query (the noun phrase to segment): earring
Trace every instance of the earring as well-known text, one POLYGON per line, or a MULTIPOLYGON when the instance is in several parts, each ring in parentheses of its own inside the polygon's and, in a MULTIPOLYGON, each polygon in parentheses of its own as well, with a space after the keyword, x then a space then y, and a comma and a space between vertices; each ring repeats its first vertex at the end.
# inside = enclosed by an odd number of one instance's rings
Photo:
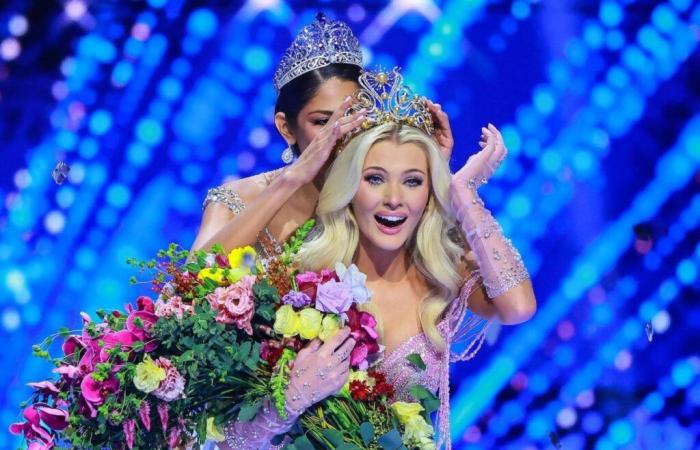
POLYGON ((292 162, 294 158, 294 153, 292 149, 291 144, 287 146, 287 148, 282 152, 281 157, 282 161, 286 164, 288 164, 292 162))

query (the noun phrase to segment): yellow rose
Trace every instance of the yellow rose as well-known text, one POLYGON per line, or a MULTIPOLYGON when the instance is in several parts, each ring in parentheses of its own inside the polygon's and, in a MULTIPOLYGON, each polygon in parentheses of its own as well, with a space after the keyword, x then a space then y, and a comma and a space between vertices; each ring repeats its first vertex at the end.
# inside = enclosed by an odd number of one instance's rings
POLYGON ((205 268, 200 270, 197 276, 199 280, 210 279, 219 285, 227 284, 224 274, 224 270, 220 268, 205 268))
POLYGON ((228 260, 231 268, 236 269, 234 268, 244 267, 251 268, 255 266, 257 259, 257 254, 254 248, 250 246, 246 246, 233 249, 228 256, 228 260))
POLYGON ((424 409, 420 403, 411 402, 413 403, 403 402, 397 401, 391 405, 392 411, 402 425, 404 425, 412 418, 417 416, 420 417, 420 414, 424 409))
POLYGON ((299 335, 304 339, 310 340, 316 338, 321 330, 322 324, 322 316, 321 312, 313 308, 305 308, 299 312, 299 335))
POLYGON ((434 431, 432 426, 426 422, 424 418, 420 415, 410 416, 408 421, 404 424, 405 428, 402 440, 407 447, 417 447, 422 450, 435 450, 436 446, 433 437, 434 431))
POLYGON ((218 428, 215 423, 214 418, 211 417, 207 419, 206 434, 206 440, 212 440, 216 442, 222 442, 225 440, 225 436, 218 428))
POLYGON ((133 380, 135 387, 143 392, 148 393, 155 391, 166 377, 166 370, 156 365, 151 358, 147 355, 144 360, 144 361, 138 364, 135 369, 135 375, 133 380))
POLYGON ((325 342, 334 336, 340 329, 340 319, 337 315, 333 314, 329 314, 324 316, 321 325, 321 329, 318 336, 323 342, 325 342))
POLYGON ((275 318, 274 329, 277 333, 281 334, 287 337, 296 336, 299 332, 300 319, 298 313, 294 311, 293 307, 290 305, 283 305, 277 310, 275 318))

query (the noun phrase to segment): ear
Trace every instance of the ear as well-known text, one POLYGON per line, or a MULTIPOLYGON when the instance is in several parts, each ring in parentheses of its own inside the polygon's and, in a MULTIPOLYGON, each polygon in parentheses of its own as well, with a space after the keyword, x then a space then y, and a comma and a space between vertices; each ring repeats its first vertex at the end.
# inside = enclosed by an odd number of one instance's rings
POLYGON ((285 113, 281 112, 277 112, 274 117, 275 126, 280 134, 287 143, 288 145, 292 145, 296 144, 296 139, 289 123, 286 118, 285 113))

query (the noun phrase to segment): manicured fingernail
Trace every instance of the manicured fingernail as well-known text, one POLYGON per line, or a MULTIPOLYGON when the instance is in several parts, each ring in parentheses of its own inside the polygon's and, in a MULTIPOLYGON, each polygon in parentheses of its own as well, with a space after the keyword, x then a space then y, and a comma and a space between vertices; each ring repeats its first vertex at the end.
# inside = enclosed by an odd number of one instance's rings
POLYGON ((346 102, 350 100, 351 100, 352 96, 347 96, 344 101, 346 102))

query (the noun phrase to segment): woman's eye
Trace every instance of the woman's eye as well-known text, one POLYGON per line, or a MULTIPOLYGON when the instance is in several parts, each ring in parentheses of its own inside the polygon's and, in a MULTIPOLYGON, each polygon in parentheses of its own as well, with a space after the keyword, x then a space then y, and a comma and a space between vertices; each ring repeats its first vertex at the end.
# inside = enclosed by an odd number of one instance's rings
POLYGON ((324 126, 327 124, 328 120, 327 118, 323 119, 318 119, 313 122, 314 124, 315 125, 324 126))
POLYGON ((380 184, 383 180, 382 179, 379 175, 369 175, 365 176, 365 182, 366 180, 369 184, 374 185, 380 184))
POLYGON ((423 184, 423 180, 420 178, 410 178, 405 181, 405 182, 408 186, 412 187, 416 187, 421 185, 423 184))

